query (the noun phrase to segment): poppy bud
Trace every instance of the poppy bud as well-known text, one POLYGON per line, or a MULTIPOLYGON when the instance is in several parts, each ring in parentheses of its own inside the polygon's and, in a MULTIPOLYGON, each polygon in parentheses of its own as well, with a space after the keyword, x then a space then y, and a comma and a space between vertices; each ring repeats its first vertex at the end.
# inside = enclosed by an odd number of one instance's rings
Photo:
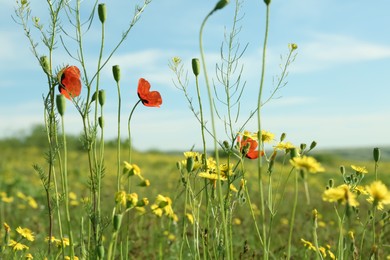
POLYGON ((50 67, 49 60, 47 56, 44 56, 40 57, 40 64, 46 74, 50 74, 49 71, 50 71, 50 67))
POLYGON ((271 0, 264 0, 264 2, 267 6, 268 5, 271 3, 271 0))
POLYGON ((311 150, 315 148, 317 144, 315 141, 313 141, 310 146, 310 150, 311 150))
POLYGON ((229 4, 229 0, 220 0, 216 5, 214 9, 213 8, 213 12, 223 8, 228 4, 229 4))
POLYGON ((123 215, 121 214, 115 214, 114 217, 113 221, 114 231, 118 231, 120 228, 122 221, 123 215))
POLYGON ((99 4, 98 7, 98 15, 101 22, 102 23, 104 23, 106 19, 106 8, 105 4, 99 4))
POLYGON ((94 92, 93 96, 92 94, 91 102, 97 101, 96 100, 97 96, 97 92, 94 92))
POLYGON ((105 102, 106 97, 105 92, 104 90, 99 90, 98 94, 99 102, 100 106, 103 106, 105 102))
POLYGON ((116 82, 119 82, 120 80, 120 69, 119 65, 114 65, 112 68, 114 78, 116 82))
POLYGON ((64 116, 66 105, 65 97, 62 95, 60 94, 56 96, 56 101, 58 113, 62 116, 64 116))
POLYGON ((380 149, 378 148, 374 148, 373 153, 374 159, 376 163, 380 160, 381 154, 380 149))
POLYGON ((104 119, 102 116, 98 118, 98 121, 100 128, 104 128, 104 119))
POLYGON ((200 64, 199 59, 195 58, 193 59, 192 60, 192 68, 193 72, 196 77, 199 75, 200 71, 200 64))

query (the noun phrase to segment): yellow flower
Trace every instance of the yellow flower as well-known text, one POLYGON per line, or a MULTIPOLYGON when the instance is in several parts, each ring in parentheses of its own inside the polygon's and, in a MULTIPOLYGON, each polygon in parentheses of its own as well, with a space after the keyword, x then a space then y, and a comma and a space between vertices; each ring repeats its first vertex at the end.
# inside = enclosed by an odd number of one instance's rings
POLYGON ((149 187, 150 186, 150 182, 149 179, 145 179, 139 183, 138 186, 143 187, 149 187))
POLYGON ((368 201, 374 205, 374 207, 376 207, 381 210, 383 209, 385 204, 390 204, 390 193, 385 185, 380 181, 374 181, 370 186, 366 186, 367 193, 371 196, 366 200, 368 201))
POLYGON ((126 195, 127 201, 127 206, 128 208, 131 207, 135 206, 138 202, 138 194, 136 193, 130 193, 132 194, 128 194, 126 195))
POLYGON ((327 250, 323 247, 319 247, 318 249, 320 253, 321 253, 324 258, 327 256, 326 251, 327 250))
POLYGON ((302 238, 301 237, 301 241, 303 245, 303 246, 310 250, 316 251, 316 247, 310 242, 305 240, 302 238))
POLYGON ((325 170, 321 165, 319 162, 317 162, 315 158, 308 156, 303 156, 301 157, 295 157, 292 159, 290 159, 290 163, 295 167, 298 169, 305 170, 312 173, 321 172, 325 171, 325 170))
POLYGON ((356 194, 351 192, 349 189, 348 185, 344 184, 337 187, 328 189, 324 192, 322 197, 324 201, 334 202, 338 202, 343 204, 344 206, 346 203, 350 206, 355 207, 359 205, 358 201, 356 199, 356 194))
POLYGON ((11 232, 9 231, 11 230, 9 225, 5 222, 4 221, 3 225, 6 232, 7 233, 11 232))
POLYGON ((149 200, 146 198, 141 199, 143 200, 138 201, 136 207, 143 207, 149 204, 149 200))
POLYGON ((122 204, 124 207, 126 204, 126 192, 124 191, 118 191, 115 196, 115 202, 118 204, 122 204))
POLYGON ((5 203, 11 203, 15 200, 14 199, 11 195, 11 197, 7 197, 6 193, 5 196, 2 196, 2 201, 5 203))
POLYGON ((192 171, 196 171, 198 169, 202 166, 202 156, 200 153, 191 151, 186 151, 188 152, 184 152, 184 155, 186 159, 181 162, 184 168, 185 167, 186 169, 187 165, 187 159, 192 157, 193 161, 192 171))
POLYGON ((285 150, 286 152, 291 149, 295 148, 295 147, 292 143, 288 142, 280 142, 275 146, 274 147, 275 149, 280 150, 285 150))
POLYGON ((9 244, 7 245, 11 247, 12 247, 14 251, 19 251, 27 249, 29 249, 29 247, 25 245, 15 241, 16 240, 10 240, 9 244))
POLYGON ((126 175, 131 176, 135 175, 141 178, 142 180, 141 172, 140 168, 135 164, 131 164, 125 161, 124 162, 123 174, 128 174, 126 175))
POLYGON ((186 216, 189 222, 192 224, 194 223, 194 219, 192 214, 188 213, 186 213, 186 216))
POLYGON ((30 196, 28 196, 27 199, 29 206, 34 209, 38 208, 38 205, 34 198, 30 196))
POLYGON ((356 186, 354 189, 354 193, 355 191, 358 195, 362 194, 367 195, 368 193, 363 186, 356 186))
POLYGON ((177 222, 178 218, 176 214, 174 212, 172 208, 172 200, 168 197, 162 196, 164 195, 159 194, 156 198, 156 200, 155 202, 151 207, 153 213, 158 216, 161 217, 164 212, 166 216, 170 217, 173 221, 177 222))
POLYGON ((29 260, 33 259, 33 257, 31 253, 29 253, 25 255, 25 259, 29 260))
POLYGON ((223 181, 226 181, 227 179, 226 177, 220 174, 220 178, 218 178, 218 174, 216 173, 210 173, 202 172, 198 174, 198 177, 204 178, 212 180, 217 180, 219 179, 223 181))
POLYGON ((232 184, 230 184, 229 189, 232 191, 237 193, 238 191, 238 189, 232 184))
POLYGON ((356 171, 357 174, 364 174, 368 173, 368 172, 366 168, 367 167, 361 166, 351 165, 351 168, 356 171))
POLYGON ((69 239, 64 237, 62 240, 62 243, 60 239, 56 239, 55 242, 55 243, 58 248, 63 248, 61 247, 65 248, 65 247, 70 245, 70 243, 69 239))
MULTIPOLYGON (((71 260, 71 257, 67 256, 66 255, 64 259, 67 260, 71 260)), ((79 260, 79 259, 76 255, 75 257, 74 255, 73 260, 79 260)))
POLYGON ((233 222, 234 225, 241 225, 242 221, 241 223, 241 219, 237 218, 233 218, 232 222, 233 222))
POLYGON ((77 195, 73 192, 69 192, 68 196, 70 200, 77 200, 77 195))
POLYGON ((16 195, 17 197, 23 200, 27 200, 27 196, 23 193, 20 191, 18 191, 16 195))
POLYGON ((20 235, 30 241, 34 241, 34 237, 32 231, 30 229, 26 228, 22 228, 19 226, 16 230, 20 235))
POLYGON ((253 140, 258 140, 258 133, 256 132, 250 132, 246 130, 242 133, 238 133, 238 135, 241 135, 243 139, 244 140, 249 138, 253 140))
POLYGON ((274 139, 274 134, 270 132, 263 130, 262 129, 261 134, 262 142, 267 143, 272 142, 274 139))

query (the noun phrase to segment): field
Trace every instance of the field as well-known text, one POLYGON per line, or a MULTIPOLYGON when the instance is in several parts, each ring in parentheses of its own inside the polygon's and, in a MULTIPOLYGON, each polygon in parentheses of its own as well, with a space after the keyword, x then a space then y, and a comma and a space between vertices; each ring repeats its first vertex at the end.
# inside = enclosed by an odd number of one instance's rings
MULTIPOLYGON (((150 187, 131 186, 131 190, 152 201, 159 193, 172 198, 172 207, 178 219, 174 224, 156 216, 147 209, 145 213, 131 212, 124 223, 131 235, 129 255, 131 259, 177 259, 182 246, 183 226, 186 219, 184 212, 185 188, 176 163, 184 159, 182 153, 152 151, 143 153, 134 152, 132 160, 137 163, 142 170, 143 176, 151 181, 150 187)), ((39 176, 33 168, 34 164, 44 164, 45 148, 32 140, 42 140, 44 135, 40 136, 39 126, 32 135, 22 139, 1 140, 0 174, 1 172, 0 191, 3 199, 0 203, 0 221, 15 229, 19 226, 29 228, 35 234, 35 241, 29 243, 31 254, 39 259, 39 255, 44 255, 47 244, 44 239, 48 236, 48 218, 46 196, 39 176)), ((315 257, 315 253, 304 245, 300 239, 311 240, 313 227, 312 209, 318 210, 318 241, 320 246, 330 245, 330 251, 336 251, 339 228, 333 204, 322 200, 322 195, 330 179, 334 180, 335 186, 343 184, 339 167, 344 164, 347 169, 352 165, 366 166, 368 171, 361 185, 366 185, 374 179, 374 164, 371 149, 337 149, 320 151, 313 153, 325 168, 325 172, 309 176, 308 181, 311 203, 307 204, 302 180, 299 181, 299 189, 297 214, 292 242, 292 258, 306 257, 310 259, 315 257), (360 160, 352 160, 353 156, 360 160)), ((86 152, 80 147, 74 146, 69 148, 68 158, 69 164, 69 190, 72 194, 71 199, 71 208, 72 224, 76 240, 82 239, 80 223, 84 223, 84 233, 88 228, 86 217, 88 213, 85 201, 89 195, 87 160, 86 152)), ((231 215, 232 221, 233 245, 236 259, 261 259, 262 251, 261 246, 255 234, 255 228, 248 203, 241 198, 234 207, 231 215)), ((282 204, 273 220, 271 256, 277 259, 285 257, 290 217, 294 197, 293 180, 290 176, 282 204)), ((106 164, 102 193, 102 214, 107 226, 104 230, 104 241, 108 241, 112 230, 110 217, 115 204, 116 168, 116 148, 113 141, 106 144, 106 164)), ((251 202, 254 206, 255 216, 259 218, 258 205, 259 192, 256 182, 256 163, 247 162, 247 179, 251 202)), ((364 222, 368 216, 369 203, 360 208, 357 218, 354 212, 350 218, 349 229, 355 231, 356 241, 361 241, 364 222)), ((382 151, 382 160, 379 165, 379 176, 383 176, 382 180, 389 184, 390 163, 386 148, 382 151)), ((389 225, 381 226, 384 245, 390 243, 388 239, 389 225)), ((287 178, 287 165, 278 164, 275 168, 283 172, 282 179, 287 178)), ((389 255, 388 247, 384 247, 380 252, 382 256, 389 255)), ((183 255, 191 256, 191 250, 185 247, 183 255)), ((367 255, 370 246, 368 242, 363 247, 367 255)), ((78 256, 81 252, 79 243, 75 251, 78 256)), ((188 228, 187 235, 191 237, 192 228, 188 228)), ((12 230, 11 237, 17 236, 12 230)), ((78 140, 74 136, 68 140, 78 140)), ((127 150, 123 149, 122 154, 126 154, 127 150)), ((4 237, 4 229, 0 234, 4 237)), ((55 228, 54 233, 59 232, 55 228)))

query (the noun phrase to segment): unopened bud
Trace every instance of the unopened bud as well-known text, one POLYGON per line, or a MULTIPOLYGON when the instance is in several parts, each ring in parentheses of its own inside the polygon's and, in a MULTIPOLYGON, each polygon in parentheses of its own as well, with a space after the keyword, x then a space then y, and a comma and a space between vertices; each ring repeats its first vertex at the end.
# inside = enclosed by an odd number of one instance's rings
POLYGON ((307 145, 305 143, 301 143, 300 147, 301 151, 305 150, 305 149, 307 145))
POLYGON ((113 76, 116 82, 119 82, 120 80, 120 67, 119 65, 115 65, 112 67, 113 75, 113 76))
POLYGON ((193 72, 196 77, 200 74, 200 63, 199 59, 195 58, 193 58, 192 61, 192 68, 193 72))
POLYGON ((268 5, 271 3, 271 0, 264 0, 264 2, 267 6, 268 5))
POLYGON ((104 259, 105 251, 104 247, 105 246, 102 245, 98 246, 97 251, 99 259, 104 259))
POLYGON ((280 142, 284 141, 285 137, 286 137, 286 133, 282 133, 280 137, 280 142))
POLYGON ((150 185, 150 181, 147 179, 143 180, 142 182, 138 184, 138 186, 143 187, 149 187, 150 185))
POLYGON ((342 164, 340 167, 340 171, 343 176, 345 173, 345 168, 342 164))
POLYGON ((315 148, 317 144, 315 141, 313 141, 310 146, 310 150, 311 150, 315 148))
POLYGON ((229 0, 220 0, 216 5, 214 9, 213 8, 213 12, 214 12, 225 7, 228 3, 229 5, 229 0))
POLYGON ((106 8, 105 4, 99 4, 98 7, 98 15, 101 22, 102 23, 104 23, 106 19, 106 8))
POLYGON ((291 43, 288 45, 290 50, 293 51, 297 49, 298 47, 298 45, 294 43, 291 43))
POLYGON ((94 93, 91 98, 91 102, 92 102, 96 101, 97 97, 97 92, 94 92, 94 93))
POLYGON ((99 90, 98 95, 99 102, 100 106, 103 106, 105 102, 106 98, 105 91, 103 90, 99 90))
POLYGON ((299 152, 298 152, 297 148, 292 148, 291 150, 290 148, 290 153, 291 159, 295 158, 295 157, 299 156, 299 152))
POLYGON ((58 113, 62 116, 64 116, 66 105, 66 101, 64 96, 60 94, 56 96, 56 102, 58 113))
POLYGON ((99 127, 102 129, 103 127, 104 129, 104 119, 102 116, 98 118, 99 127))
POLYGON ((330 188, 333 188, 334 186, 334 180, 333 179, 329 179, 328 184, 330 188))
POLYGON ((380 160, 381 154, 380 149, 378 148, 374 148, 373 153, 374 161, 377 162, 380 160))
POLYGON ((47 56, 44 56, 40 57, 40 64, 46 74, 50 74, 50 67, 49 60, 47 56))
POLYGON ((188 157, 186 161, 186 166, 187 172, 190 172, 188 173, 192 172, 194 164, 194 158, 191 156, 192 157, 188 157))

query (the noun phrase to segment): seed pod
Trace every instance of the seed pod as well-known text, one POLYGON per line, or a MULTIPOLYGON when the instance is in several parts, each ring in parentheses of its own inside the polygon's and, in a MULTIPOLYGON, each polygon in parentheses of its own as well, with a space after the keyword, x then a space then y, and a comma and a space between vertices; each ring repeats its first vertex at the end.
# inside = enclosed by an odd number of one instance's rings
POLYGON ((105 103, 106 98, 105 91, 103 90, 99 90, 98 95, 99 102, 100 106, 103 106, 105 103))
POLYGON ((116 82, 119 82, 120 80, 120 67, 119 65, 115 65, 112 67, 113 75, 113 76, 116 82))
POLYGON ((381 154, 380 149, 378 148, 374 148, 373 152, 373 156, 376 163, 380 160, 381 154))
POLYGON ((106 7, 104 3, 103 4, 99 4, 98 7, 98 15, 101 22, 102 23, 104 23, 106 19, 106 7))
POLYGON ((200 74, 200 63, 199 59, 195 58, 193 58, 192 61, 192 68, 193 72, 196 77, 200 74))
POLYGON ((64 96, 60 94, 56 96, 56 102, 58 113, 62 116, 64 116, 66 105, 66 101, 64 96))

